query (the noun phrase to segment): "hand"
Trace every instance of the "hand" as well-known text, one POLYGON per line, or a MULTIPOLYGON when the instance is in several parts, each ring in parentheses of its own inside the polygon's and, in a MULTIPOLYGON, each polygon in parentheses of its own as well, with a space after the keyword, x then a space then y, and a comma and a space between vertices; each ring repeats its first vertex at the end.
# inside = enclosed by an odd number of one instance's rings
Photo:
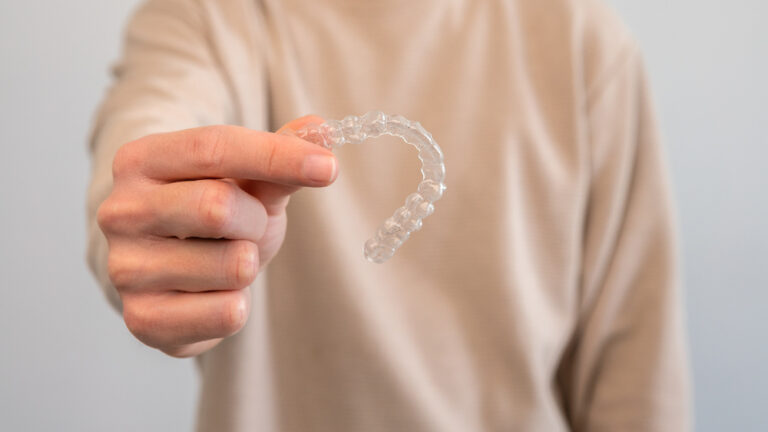
MULTIPOLYGON (((290 195, 302 186, 327 186, 336 179, 338 162, 330 151, 297 138, 231 126, 213 126, 147 136, 124 145, 118 150, 113 163, 114 188, 99 209, 96 218, 109 243, 109 277, 121 296, 125 325, 139 340, 170 355, 180 357, 194 356, 209 349, 244 326, 249 313, 250 293, 248 287, 281 246, 286 230, 286 207, 290 195)), ((318 117, 303 117, 283 127, 297 129, 307 122, 323 122, 318 117)))

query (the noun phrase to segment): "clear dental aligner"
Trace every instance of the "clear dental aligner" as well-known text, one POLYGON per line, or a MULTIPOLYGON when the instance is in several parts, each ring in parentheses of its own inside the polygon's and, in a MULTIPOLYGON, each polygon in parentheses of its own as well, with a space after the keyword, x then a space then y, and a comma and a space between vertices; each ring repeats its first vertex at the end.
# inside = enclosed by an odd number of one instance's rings
POLYGON ((377 263, 382 263, 389 259, 410 235, 422 227, 422 219, 433 213, 434 209, 433 203, 442 197, 444 190, 445 169, 442 151, 431 135, 417 122, 412 122, 399 115, 392 116, 378 111, 371 111, 362 116, 348 116, 341 120, 328 120, 322 124, 309 124, 291 134, 332 150, 339 148, 346 144, 359 144, 369 138, 375 138, 385 134, 400 138, 418 150, 418 156, 422 163, 421 171, 423 179, 418 186, 417 192, 411 194, 406 198, 403 206, 396 209, 391 217, 387 218, 372 237, 364 244, 364 254, 367 260, 377 263))

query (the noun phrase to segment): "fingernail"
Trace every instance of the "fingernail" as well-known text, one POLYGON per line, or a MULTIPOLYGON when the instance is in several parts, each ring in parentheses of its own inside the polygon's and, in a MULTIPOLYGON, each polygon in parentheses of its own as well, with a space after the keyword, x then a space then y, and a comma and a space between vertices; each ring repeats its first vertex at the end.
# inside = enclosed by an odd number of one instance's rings
POLYGON ((325 183, 330 181, 335 177, 336 171, 336 162, 335 157, 323 155, 309 155, 304 160, 302 170, 305 177, 313 181, 325 183))
POLYGON ((240 281, 251 281, 255 277, 256 269, 256 257, 254 251, 250 251, 240 256, 240 260, 238 264, 238 276, 240 279, 240 281))

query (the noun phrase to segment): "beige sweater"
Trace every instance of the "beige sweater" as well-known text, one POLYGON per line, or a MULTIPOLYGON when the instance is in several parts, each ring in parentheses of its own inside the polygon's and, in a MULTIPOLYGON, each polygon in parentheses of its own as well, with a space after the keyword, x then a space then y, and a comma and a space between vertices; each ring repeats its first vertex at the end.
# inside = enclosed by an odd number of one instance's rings
POLYGON ((252 317, 244 330, 199 358, 202 383, 198 424, 201 431, 676 431, 689 429, 689 385, 668 185, 639 51, 615 16, 596 0, 315 0, 149 0, 128 25, 124 55, 115 70, 115 82, 97 116, 92 143, 93 173, 89 194, 91 267, 115 306, 120 304, 106 276, 106 243, 94 221, 95 209, 111 189, 111 158, 120 144, 145 134, 208 124, 229 123, 270 131, 291 119, 312 112, 331 119, 378 109, 420 121, 434 136, 445 152, 448 190, 424 225, 385 265, 370 264, 362 258, 362 243, 416 185, 419 178, 416 156, 405 143, 372 142, 339 150, 341 177, 330 188, 299 191, 290 202, 288 236, 280 253, 254 283, 252 317))

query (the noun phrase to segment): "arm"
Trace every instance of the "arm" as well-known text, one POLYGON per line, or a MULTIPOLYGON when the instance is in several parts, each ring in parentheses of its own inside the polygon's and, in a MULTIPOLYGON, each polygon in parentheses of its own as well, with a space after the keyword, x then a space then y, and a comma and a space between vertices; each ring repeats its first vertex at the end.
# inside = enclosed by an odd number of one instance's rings
POLYGON ((592 178, 584 241, 581 313, 578 328, 561 376, 567 396, 566 404, 573 428, 578 431, 684 431, 689 429, 689 393, 688 372, 677 269, 673 213, 665 169, 643 68, 636 48, 632 44, 611 64, 607 74, 589 89, 587 111, 591 148, 592 178))

